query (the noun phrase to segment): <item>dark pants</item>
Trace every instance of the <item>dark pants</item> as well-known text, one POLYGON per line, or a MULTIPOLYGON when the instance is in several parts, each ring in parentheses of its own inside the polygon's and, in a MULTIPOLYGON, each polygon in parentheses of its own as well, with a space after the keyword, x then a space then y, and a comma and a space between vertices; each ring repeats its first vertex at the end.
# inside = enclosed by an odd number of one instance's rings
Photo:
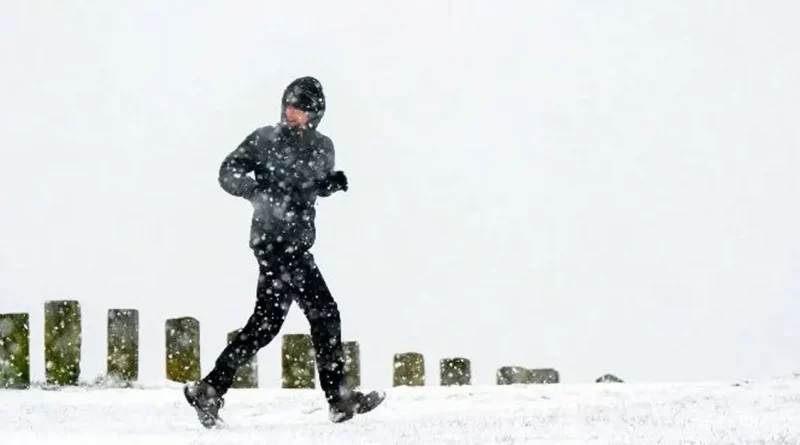
POLYGON ((236 371, 253 357, 277 336, 285 320, 292 302, 296 302, 310 323, 310 331, 316 356, 316 363, 321 386, 329 402, 338 402, 344 383, 344 358, 341 337, 341 324, 339 310, 310 252, 284 253, 282 248, 269 251, 256 247, 254 253, 258 261, 260 270, 257 288, 257 299, 254 311, 247 323, 237 336, 222 352, 216 362, 214 369, 203 379, 217 389, 220 395, 225 393, 232 385, 236 371))

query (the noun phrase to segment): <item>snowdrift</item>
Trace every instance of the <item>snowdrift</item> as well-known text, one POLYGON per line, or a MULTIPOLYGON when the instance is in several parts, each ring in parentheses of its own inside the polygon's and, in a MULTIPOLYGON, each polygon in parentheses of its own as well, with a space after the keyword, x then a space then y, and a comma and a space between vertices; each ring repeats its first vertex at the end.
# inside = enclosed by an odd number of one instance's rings
POLYGON ((192 410, 184 402, 178 384, 127 389, 68 388, 55 390, 35 388, 25 391, 0 391, 0 442, 4 444, 212 444, 216 445, 277 444, 305 445, 404 444, 427 445, 506 444, 800 444, 800 379, 792 377, 759 382, 683 384, 580 384, 447 387, 389 388, 387 401, 378 410, 341 425, 329 424, 320 390, 238 389, 229 392, 222 414, 227 423, 223 430, 208 431, 199 426, 192 410))

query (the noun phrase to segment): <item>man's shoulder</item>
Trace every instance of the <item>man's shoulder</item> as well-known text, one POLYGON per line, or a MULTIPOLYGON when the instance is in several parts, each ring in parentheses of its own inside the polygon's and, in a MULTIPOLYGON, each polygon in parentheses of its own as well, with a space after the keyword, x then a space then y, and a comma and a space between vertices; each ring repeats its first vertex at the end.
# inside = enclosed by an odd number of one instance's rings
POLYGON ((318 145, 326 149, 333 149, 333 144, 332 139, 328 136, 322 133, 317 130, 315 130, 314 134, 318 145))
POLYGON ((266 140, 274 138, 276 134, 276 129, 274 125, 266 125, 264 126, 258 127, 253 131, 253 135, 257 136, 258 138, 266 140))
POLYGON ((277 136, 276 128, 272 125, 258 126, 250 132, 242 144, 242 146, 251 149, 260 150, 271 146, 277 136))

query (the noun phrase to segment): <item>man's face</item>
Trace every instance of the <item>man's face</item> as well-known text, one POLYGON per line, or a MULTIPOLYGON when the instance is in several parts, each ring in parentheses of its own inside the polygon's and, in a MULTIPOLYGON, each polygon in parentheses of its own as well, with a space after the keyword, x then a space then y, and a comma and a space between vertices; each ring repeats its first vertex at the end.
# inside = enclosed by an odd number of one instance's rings
POLYGON ((301 110, 290 105, 285 108, 285 114, 286 120, 289 125, 293 127, 301 126, 303 127, 308 124, 309 118, 307 114, 301 110))

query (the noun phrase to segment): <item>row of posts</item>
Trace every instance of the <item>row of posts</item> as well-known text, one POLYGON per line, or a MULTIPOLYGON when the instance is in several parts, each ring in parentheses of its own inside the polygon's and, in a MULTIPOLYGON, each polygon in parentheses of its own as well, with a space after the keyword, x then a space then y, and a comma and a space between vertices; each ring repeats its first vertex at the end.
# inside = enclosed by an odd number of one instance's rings
MULTIPOLYGON (((81 329, 81 311, 78 301, 50 301, 45 303, 45 373, 47 385, 78 385, 80 373, 81 329)), ((134 309, 112 309, 108 311, 107 338, 107 375, 110 381, 123 383, 138 380, 139 344, 139 312, 134 309)), ((25 313, 0 314, 0 388, 28 388, 30 384, 30 359, 29 316, 25 313)), ((200 326, 197 319, 190 317, 168 319, 165 324, 166 376, 169 381, 184 382, 200 379, 200 326)), ((282 353, 282 388, 314 388, 316 374, 313 345, 310 336, 305 334, 288 334, 283 336, 282 353)), ((410 352, 394 354, 393 386, 425 386, 425 361, 421 353, 410 352)), ((531 369, 519 367, 501 367, 496 374, 497 384, 559 383, 559 373, 553 369, 531 369)), ((472 377, 470 360, 458 357, 440 360, 440 385, 445 386, 470 385, 472 377)), ((345 374, 349 386, 356 389, 360 386, 360 353, 358 342, 344 342, 345 374)), ((254 358, 237 372, 233 388, 258 388, 257 362, 254 358)), ((228 343, 238 334, 238 330, 228 333, 228 343)))

